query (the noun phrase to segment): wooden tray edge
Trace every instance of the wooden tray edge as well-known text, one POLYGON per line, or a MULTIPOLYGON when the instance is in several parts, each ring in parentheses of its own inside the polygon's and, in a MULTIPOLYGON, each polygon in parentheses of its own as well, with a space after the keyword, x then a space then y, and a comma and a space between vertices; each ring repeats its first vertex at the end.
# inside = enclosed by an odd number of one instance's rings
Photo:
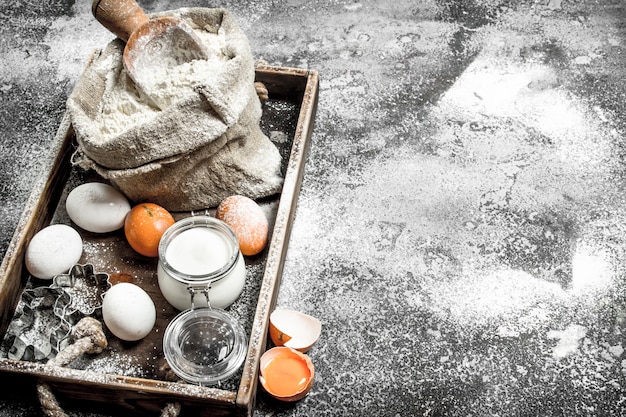
POLYGON ((49 175, 42 175, 35 180, 32 190, 28 198, 0 267, 0 316, 0 336, 4 336, 24 286, 22 280, 17 278, 9 279, 9 277, 23 277, 25 266, 23 260, 27 244, 37 231, 50 222, 53 215, 47 212, 46 207, 57 204, 60 197, 63 186, 67 179, 61 168, 71 156, 62 150, 68 149, 66 142, 71 139, 73 132, 67 112, 63 117, 52 144, 50 155, 41 162, 40 171, 49 175))
POLYGON ((249 343, 248 353, 243 366, 243 373, 237 397, 237 406, 250 416, 253 409, 258 383, 258 379, 260 358, 266 347, 269 321, 269 316, 275 305, 279 289, 291 230, 303 177, 305 164, 310 143, 319 94, 319 75, 317 71, 311 70, 304 72, 306 78, 301 107, 286 174, 267 260, 249 343))

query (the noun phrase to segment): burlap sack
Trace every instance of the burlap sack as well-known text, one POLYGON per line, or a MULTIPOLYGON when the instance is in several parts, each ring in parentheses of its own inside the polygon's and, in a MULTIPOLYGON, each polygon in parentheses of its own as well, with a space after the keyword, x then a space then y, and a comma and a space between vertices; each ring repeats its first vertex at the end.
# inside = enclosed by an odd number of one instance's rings
POLYGON ((282 185, 281 158, 276 146, 260 131, 261 105, 254 86, 254 63, 246 37, 226 9, 188 8, 153 15, 172 15, 182 18, 195 29, 207 34, 203 39, 219 57, 205 61, 199 83, 177 88, 168 107, 161 109, 154 107, 128 76, 122 62, 124 43, 118 38, 96 53, 68 99, 67 108, 76 134, 78 149, 74 158, 75 164, 85 169, 92 169, 116 186, 131 200, 136 202, 149 201, 159 204, 172 211, 196 210, 213 207, 230 194, 242 194, 254 199, 278 193, 282 185))

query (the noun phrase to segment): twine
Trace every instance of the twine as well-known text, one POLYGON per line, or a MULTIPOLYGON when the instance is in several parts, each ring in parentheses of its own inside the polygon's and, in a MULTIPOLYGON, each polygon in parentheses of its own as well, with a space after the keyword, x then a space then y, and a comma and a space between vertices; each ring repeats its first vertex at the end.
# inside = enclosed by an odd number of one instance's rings
POLYGON ((265 85, 261 82, 254 82, 254 86, 257 94, 261 103, 265 103, 269 98, 269 94, 267 89, 265 85))
MULTIPOLYGON (((58 353, 56 357, 47 362, 47 366, 55 366, 62 367, 70 363, 85 353, 94 354, 101 353, 108 345, 101 323, 97 320, 91 317, 85 317, 78 322, 73 331, 75 341, 58 353)), ((46 416, 51 417, 69 417, 60 406, 49 385, 44 382, 39 382, 37 386, 37 393, 42 409, 46 416)), ((161 413, 161 417, 176 417, 180 414, 181 407, 180 403, 168 403, 161 413)))

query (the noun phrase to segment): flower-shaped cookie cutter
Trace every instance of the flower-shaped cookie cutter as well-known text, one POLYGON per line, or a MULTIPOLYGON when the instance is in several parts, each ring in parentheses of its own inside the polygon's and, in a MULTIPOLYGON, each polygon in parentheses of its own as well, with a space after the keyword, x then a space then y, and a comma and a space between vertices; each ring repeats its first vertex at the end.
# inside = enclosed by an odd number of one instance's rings
POLYGON ((82 265, 76 264, 71 268, 69 273, 57 275, 53 278, 53 284, 49 287, 63 289, 70 297, 70 303, 66 306, 66 311, 59 313, 63 315, 73 315, 77 310, 84 316, 92 315, 97 310, 101 309, 104 294, 111 286, 108 274, 95 272, 93 265, 89 264, 82 265))
POLYGON ((84 265, 76 264, 70 270, 68 274, 61 274, 54 277, 52 285, 45 287, 27 288, 23 292, 2 344, 2 350, 9 359, 32 361, 46 361, 54 357, 60 351, 71 342, 70 338, 73 327, 80 319, 86 316, 101 314, 102 301, 105 293, 111 286, 108 274, 95 272, 93 265, 89 264, 84 265))

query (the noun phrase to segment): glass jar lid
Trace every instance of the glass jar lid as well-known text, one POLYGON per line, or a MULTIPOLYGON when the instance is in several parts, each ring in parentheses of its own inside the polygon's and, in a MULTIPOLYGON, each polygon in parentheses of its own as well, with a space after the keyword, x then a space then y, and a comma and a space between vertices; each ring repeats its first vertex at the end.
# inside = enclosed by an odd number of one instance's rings
POLYGON ((163 341, 164 355, 173 372, 185 381, 202 385, 213 385, 233 375, 239 368, 245 359, 247 343, 244 331, 240 324, 230 315, 223 310, 207 308, 197 308, 184 311, 175 317, 166 328, 163 341))

